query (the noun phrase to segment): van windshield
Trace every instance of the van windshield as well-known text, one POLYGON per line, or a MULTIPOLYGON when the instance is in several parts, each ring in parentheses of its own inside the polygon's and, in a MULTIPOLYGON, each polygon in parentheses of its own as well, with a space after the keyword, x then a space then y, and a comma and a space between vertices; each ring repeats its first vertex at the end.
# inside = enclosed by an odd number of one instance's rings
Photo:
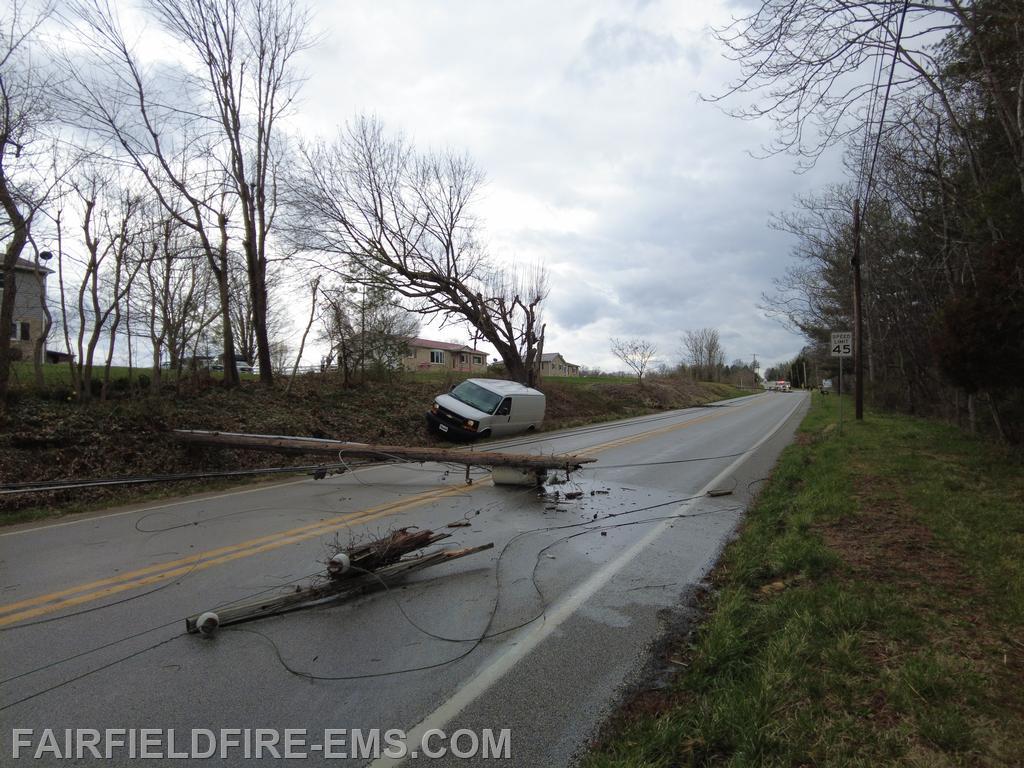
POLYGON ((482 412, 492 414, 502 400, 502 396, 494 393, 470 381, 464 381, 454 388, 450 393, 452 397, 482 412))

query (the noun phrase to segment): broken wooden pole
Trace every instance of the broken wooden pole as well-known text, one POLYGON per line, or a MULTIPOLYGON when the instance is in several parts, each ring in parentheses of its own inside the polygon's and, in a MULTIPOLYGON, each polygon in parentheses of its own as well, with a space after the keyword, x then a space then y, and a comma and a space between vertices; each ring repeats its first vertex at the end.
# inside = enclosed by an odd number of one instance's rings
POLYGON ((328 563, 328 577, 326 581, 278 595, 203 612, 186 618, 186 632, 212 635, 218 627, 247 621, 300 609, 329 598, 344 599, 376 588, 387 587, 411 573, 426 567, 457 559, 493 548, 493 543, 458 549, 449 549, 408 557, 403 555, 451 536, 426 530, 408 534, 409 529, 401 529, 384 538, 343 552, 346 561, 354 565, 342 569, 330 567, 337 562, 333 557, 328 563), (368 566, 381 563, 387 564, 366 568, 355 566, 358 561, 368 566))
POLYGON ((328 439, 192 430, 174 430, 175 438, 185 443, 245 449, 330 455, 341 459, 350 458, 401 461, 451 463, 472 466, 511 467, 520 469, 549 470, 563 469, 569 471, 578 469, 584 464, 595 462, 596 458, 574 454, 521 454, 414 447, 367 444, 328 439))

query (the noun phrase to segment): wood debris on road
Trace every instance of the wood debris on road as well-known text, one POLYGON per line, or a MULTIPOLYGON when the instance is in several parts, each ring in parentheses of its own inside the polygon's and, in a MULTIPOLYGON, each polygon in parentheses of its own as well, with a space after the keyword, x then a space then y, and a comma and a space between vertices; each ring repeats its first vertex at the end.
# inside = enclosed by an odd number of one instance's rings
POLYGON ((437 533, 428 529, 416 530, 404 528, 393 531, 387 536, 345 549, 338 548, 328 560, 324 580, 285 594, 233 605, 193 615, 186 619, 186 632, 210 635, 219 627, 300 609, 329 598, 346 599, 375 588, 386 587, 415 571, 494 548, 493 543, 456 549, 443 549, 422 553, 423 549, 451 537, 450 533, 437 533))

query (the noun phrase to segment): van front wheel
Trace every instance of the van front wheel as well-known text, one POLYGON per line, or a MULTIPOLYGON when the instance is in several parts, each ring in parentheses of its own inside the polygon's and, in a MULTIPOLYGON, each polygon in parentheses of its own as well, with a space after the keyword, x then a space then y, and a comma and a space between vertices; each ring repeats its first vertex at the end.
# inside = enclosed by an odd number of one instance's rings
POLYGON ((491 435, 491 429, 487 429, 480 433, 480 437, 485 439, 490 437, 491 435))

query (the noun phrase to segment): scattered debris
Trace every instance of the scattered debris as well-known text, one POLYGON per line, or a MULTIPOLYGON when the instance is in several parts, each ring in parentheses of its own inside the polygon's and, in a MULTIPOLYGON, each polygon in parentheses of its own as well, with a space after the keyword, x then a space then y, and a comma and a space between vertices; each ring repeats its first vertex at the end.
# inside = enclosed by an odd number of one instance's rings
POLYGON ((448 523, 446 527, 451 528, 469 527, 471 524, 467 519, 461 519, 448 523))
POLYGON ((568 492, 563 495, 567 499, 575 499, 580 498, 584 495, 582 491, 575 491, 571 492, 568 492))
POLYGON ((206 611, 186 619, 186 632, 212 636, 219 627, 300 609, 329 598, 344 599, 381 586, 385 587, 414 571, 493 548, 493 543, 458 549, 441 549, 425 553, 419 551, 451 536, 447 533, 438 533, 428 529, 416 530, 401 528, 386 536, 336 552, 327 560, 326 580, 304 587, 298 587, 290 593, 226 607, 217 611, 206 611))
POLYGON ((730 495, 733 493, 733 489, 712 489, 707 492, 707 495, 711 497, 717 497, 730 495))

